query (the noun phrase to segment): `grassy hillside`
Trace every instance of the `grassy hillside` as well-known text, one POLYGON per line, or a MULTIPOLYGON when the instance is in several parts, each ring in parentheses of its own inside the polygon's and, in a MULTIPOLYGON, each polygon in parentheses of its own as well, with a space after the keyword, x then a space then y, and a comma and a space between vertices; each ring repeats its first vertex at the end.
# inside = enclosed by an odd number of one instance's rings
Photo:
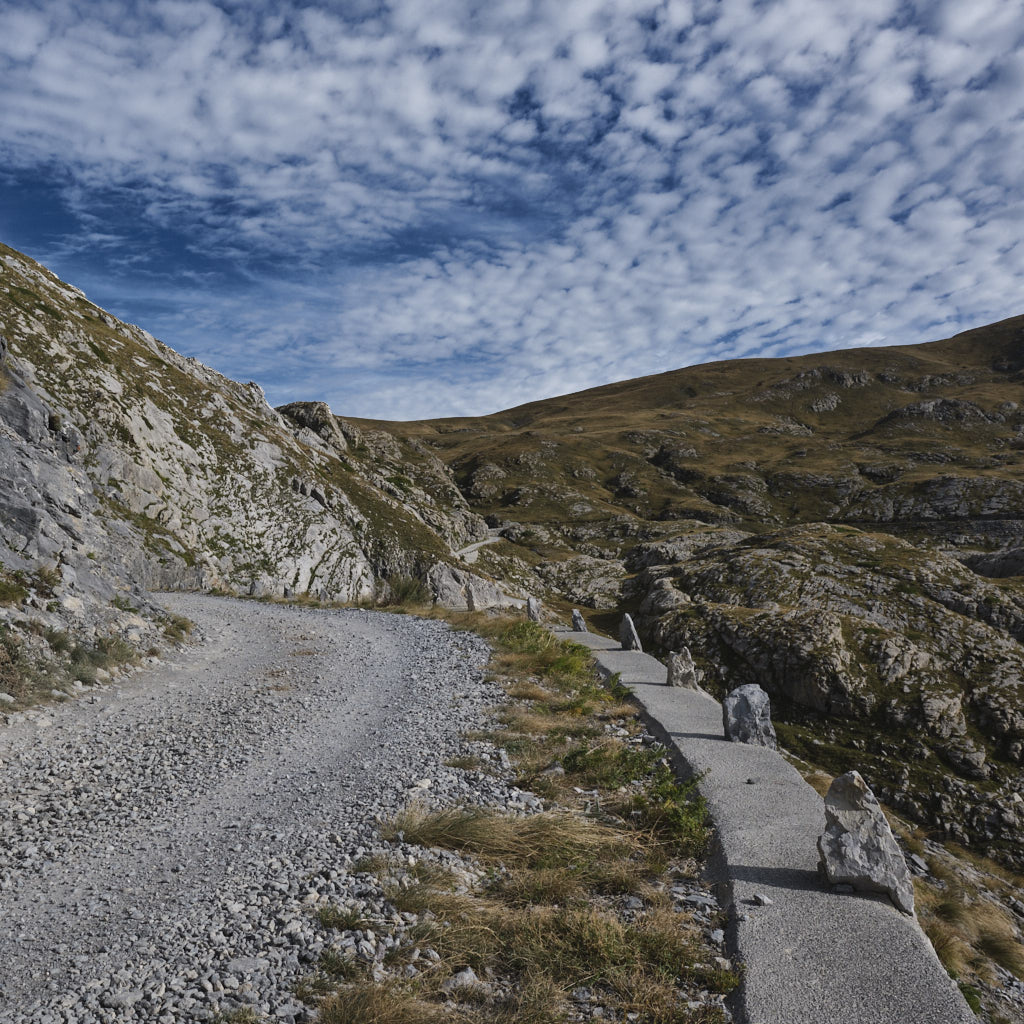
POLYGON ((1014 798, 1024 779, 1024 500, 1024 316, 929 344, 853 350, 789 358, 737 360, 691 367, 518 407, 489 416, 366 426, 421 444, 447 462, 470 506, 501 532, 502 542, 480 551, 481 565, 542 593, 560 610, 568 603, 591 608, 591 621, 611 631, 624 609, 636 614, 646 640, 657 652, 689 646, 716 694, 754 680, 770 691, 782 735, 794 751, 834 773, 857 767, 890 803, 939 834, 1021 866, 1024 829, 1014 798))
POLYGON ((980 544, 999 544, 1010 532, 996 521, 1021 517, 1024 500, 1024 412, 1012 405, 1024 399, 1024 316, 931 344, 855 350, 772 360, 735 360, 682 369, 522 406, 489 416, 376 425, 424 442, 450 463, 476 512, 547 526, 571 542, 580 523, 624 519, 622 526, 693 519, 709 523, 732 523, 756 530, 797 522, 883 522, 900 531, 915 530, 921 520, 954 522, 980 544))

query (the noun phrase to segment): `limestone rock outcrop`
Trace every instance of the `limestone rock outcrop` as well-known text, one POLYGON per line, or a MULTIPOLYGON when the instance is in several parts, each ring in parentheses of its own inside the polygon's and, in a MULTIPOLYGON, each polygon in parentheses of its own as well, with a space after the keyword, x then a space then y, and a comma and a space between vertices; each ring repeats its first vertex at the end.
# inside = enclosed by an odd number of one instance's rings
POLYGON ((686 645, 706 674, 703 686, 719 694, 739 682, 759 683, 772 698, 776 726, 787 722, 784 744, 801 756, 841 773, 853 757, 878 779, 881 798, 924 826, 941 829, 955 841, 980 843, 986 852, 1019 862, 1024 825, 1004 814, 1007 797, 1021 788, 1024 757, 1024 593, 1017 580, 982 577, 950 554, 884 534, 814 523, 704 549, 678 563, 646 567, 635 579, 651 598, 641 602, 641 622, 659 646, 675 651, 686 645), (686 598, 680 603, 664 596, 674 593, 686 598))
MULTIPOLYGON (((54 567, 63 579, 51 604, 83 609, 78 619, 105 618, 110 601, 120 595, 143 607, 146 588, 217 588, 236 593, 275 597, 304 593, 335 602, 371 598, 391 576, 419 576, 458 546, 487 536, 483 519, 471 511, 454 482, 451 470, 420 444, 338 420, 324 403, 295 403, 275 412, 256 384, 233 382, 193 359, 182 357, 140 328, 119 322, 27 257, 0 246, 0 324, 4 340, 0 388, 0 574, 54 567)), ((487 603, 487 581, 456 586, 477 605, 487 603)))
POLYGON ((445 563, 437 563, 426 574, 427 585, 435 601, 443 607, 459 611, 474 611, 492 608, 505 608, 522 607, 522 602, 509 596, 494 582, 445 563))

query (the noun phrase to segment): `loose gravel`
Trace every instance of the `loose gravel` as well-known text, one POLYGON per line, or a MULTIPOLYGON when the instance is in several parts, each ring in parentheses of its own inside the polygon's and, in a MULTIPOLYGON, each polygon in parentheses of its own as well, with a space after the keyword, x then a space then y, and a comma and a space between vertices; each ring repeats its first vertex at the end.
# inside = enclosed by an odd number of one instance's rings
MULTIPOLYGON (((13 716, 0 741, 0 1023, 71 1024, 202 1021, 243 1006, 286 1023, 310 1019, 291 994, 297 980, 310 971, 328 938, 314 916, 323 904, 353 906, 373 916, 388 913, 378 883, 353 869, 358 859, 382 846, 375 826, 420 793, 437 803, 477 802, 527 811, 540 806, 536 798, 489 774, 446 767, 444 762, 467 748, 459 734, 485 725, 486 709, 503 696, 481 673, 490 653, 483 640, 435 621, 356 610, 334 611, 258 604, 196 595, 165 595, 168 608, 197 622, 201 642, 160 663, 45 713, 13 716)), ((363 952, 378 956, 371 935, 363 952)))

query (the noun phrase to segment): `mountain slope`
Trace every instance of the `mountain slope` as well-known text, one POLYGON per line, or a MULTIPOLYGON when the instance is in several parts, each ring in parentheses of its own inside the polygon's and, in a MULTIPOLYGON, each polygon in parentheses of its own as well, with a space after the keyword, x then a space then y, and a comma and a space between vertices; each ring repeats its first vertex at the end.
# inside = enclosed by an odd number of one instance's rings
POLYGON ((419 441, 448 462, 472 508, 499 529, 506 542, 481 551, 481 564, 555 598, 607 611, 596 620, 610 629, 623 609, 632 610, 656 652, 689 646, 715 693, 756 681, 770 692, 786 743, 809 760, 837 772, 858 767, 890 802, 924 824, 1021 866, 1024 816, 1017 813, 1024 775, 1024 477, 1024 316, 938 342, 770 360, 739 360, 693 367, 530 404, 485 417, 373 426, 419 441))
POLYGON ((26 256, 0 248, 0 691, 23 703, 33 694, 13 690, 32 662, 67 651, 121 651, 120 642, 144 649, 164 626, 145 588, 180 587, 347 601, 379 596, 415 576, 443 603, 480 607, 508 601, 491 579, 520 594, 543 594, 556 609, 577 603, 608 630, 629 609, 656 652, 688 646, 716 693, 753 680, 770 690, 781 735, 791 750, 835 772, 858 767, 890 802, 930 828, 1024 867, 1024 395, 1024 316, 930 344, 693 366, 481 417, 405 423, 342 419, 316 401, 270 409, 257 386, 228 380, 108 315, 26 256), (452 552, 487 538, 461 565, 452 552))
MULTIPOLYGON (((159 615, 146 597, 147 587, 221 589, 255 595, 310 594, 322 599, 346 601, 386 595, 389 578, 428 575, 452 591, 451 550, 487 535, 481 519, 470 512, 443 462, 387 435, 336 425, 325 406, 294 407, 279 414, 268 406, 258 385, 236 383, 164 346, 145 331, 115 319, 32 260, 0 246, 0 612, 0 661, 23 662, 48 655, 39 636, 47 630, 90 640, 115 638, 145 645, 153 639, 159 615)), ((476 580, 474 593, 496 598, 497 588, 476 580)), ((15 690, 19 675, 12 668, 0 691, 15 690)))
POLYGON ((906 515, 961 522, 980 539, 1010 537, 992 520, 1019 517, 1024 476, 1024 415, 1014 400, 1024 400, 1024 316, 928 345, 855 350, 773 360, 753 359, 709 364, 611 385, 482 417, 396 425, 395 430, 424 441, 450 461, 478 512, 555 525, 560 510, 572 505, 584 520, 624 515, 658 523, 682 518, 751 525, 817 520, 886 522, 901 530, 914 528, 906 515))

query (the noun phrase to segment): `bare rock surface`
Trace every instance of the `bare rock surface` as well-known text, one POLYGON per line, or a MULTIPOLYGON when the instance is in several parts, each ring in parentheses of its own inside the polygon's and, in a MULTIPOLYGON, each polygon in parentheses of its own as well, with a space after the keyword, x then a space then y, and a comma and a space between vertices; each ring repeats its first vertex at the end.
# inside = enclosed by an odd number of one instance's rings
POLYGON ((688 648, 684 647, 681 652, 670 652, 667 659, 667 685, 675 687, 682 687, 690 689, 699 689, 700 672, 695 666, 691 653, 688 648))
POLYGON ((523 601, 510 597, 496 582, 439 561, 426 574, 427 585, 435 601, 443 607, 454 610, 471 611, 493 608, 521 607, 523 601))
POLYGON ((987 578, 947 553, 884 534, 812 523, 701 551, 680 564, 648 567, 636 579, 642 629, 663 650, 689 648, 705 676, 703 686, 718 697, 745 682, 761 685, 771 698, 776 727, 787 749, 839 776, 853 764, 869 779, 879 799, 910 819, 1010 865, 1024 866, 1024 821, 1011 802, 1024 783, 1024 596, 1019 578, 987 578))
POLYGON ((730 741, 761 746, 777 750, 777 740, 770 716, 770 701, 767 693, 756 684, 746 684, 731 691, 725 698, 722 705, 724 736, 730 741))
POLYGON ((376 820, 396 812, 421 779, 431 779, 430 799, 527 807, 534 798, 488 776, 449 768, 443 763, 461 749, 460 732, 480 725, 499 692, 481 677, 489 653, 483 641, 437 622, 364 611, 325 611, 187 595, 163 595, 170 609, 197 622, 205 641, 177 658, 99 693, 94 703, 80 701, 18 717, 0 735, 0 1018, 3 1024, 190 1022, 245 1007, 284 1022, 307 1019, 288 992, 324 947, 314 910, 327 899, 374 912, 365 881, 351 867, 374 843, 376 820))
POLYGON ((856 890, 886 893, 901 912, 912 915, 914 911, 914 891, 909 869, 887 821, 874 795, 858 772, 851 771, 833 780, 825 799, 826 828, 817 843, 820 856, 819 869, 824 878, 833 885, 851 885, 856 890))

